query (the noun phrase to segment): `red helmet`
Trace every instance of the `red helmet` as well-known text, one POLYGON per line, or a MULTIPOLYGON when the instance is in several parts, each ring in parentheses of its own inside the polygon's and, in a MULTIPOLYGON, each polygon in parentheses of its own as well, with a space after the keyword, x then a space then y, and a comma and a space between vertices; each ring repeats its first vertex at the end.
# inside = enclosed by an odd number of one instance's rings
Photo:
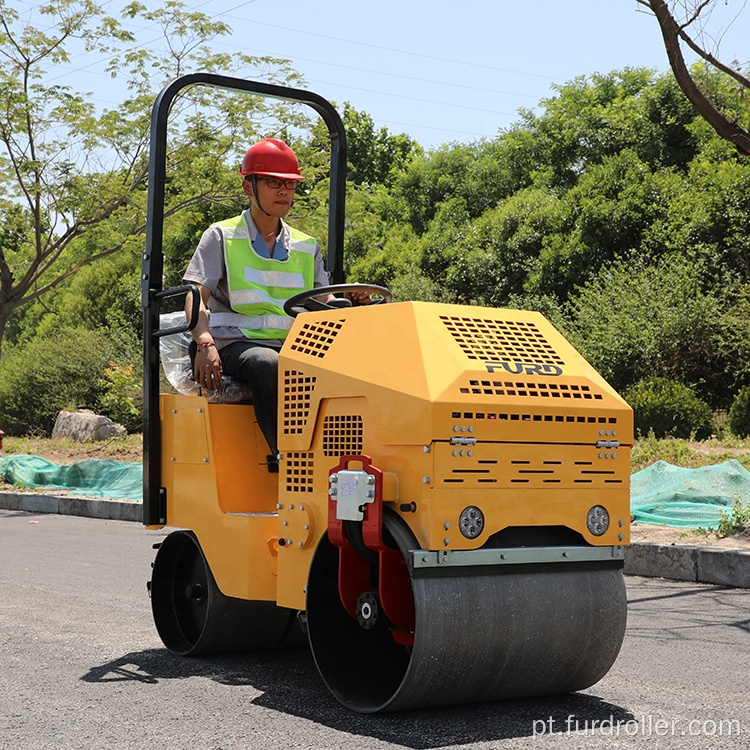
POLYGON ((249 148, 242 161, 240 172, 242 176, 252 174, 283 179, 300 180, 304 179, 300 174, 297 158, 291 148, 279 139, 268 138, 260 141, 249 148))

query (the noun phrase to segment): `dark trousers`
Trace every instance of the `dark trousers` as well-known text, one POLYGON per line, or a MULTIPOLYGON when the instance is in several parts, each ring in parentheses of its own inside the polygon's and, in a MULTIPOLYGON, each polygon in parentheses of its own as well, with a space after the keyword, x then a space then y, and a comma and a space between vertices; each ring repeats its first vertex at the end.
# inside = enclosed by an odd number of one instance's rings
POLYGON ((253 393, 253 402, 258 423, 268 443, 271 455, 276 456, 278 452, 277 438, 278 434, 277 416, 278 400, 278 364, 279 350, 275 348, 248 340, 233 342, 223 347, 219 353, 221 358, 223 374, 228 375, 249 385, 253 393))

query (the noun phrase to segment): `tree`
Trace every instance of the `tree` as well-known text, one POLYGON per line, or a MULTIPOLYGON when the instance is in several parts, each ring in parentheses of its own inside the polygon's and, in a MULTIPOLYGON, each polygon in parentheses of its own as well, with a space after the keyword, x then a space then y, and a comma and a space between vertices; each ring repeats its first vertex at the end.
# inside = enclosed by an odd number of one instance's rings
POLYGON ((660 27, 670 65, 680 87, 697 111, 714 129, 721 137, 729 141, 743 154, 750 155, 750 109, 747 104, 747 97, 750 93, 750 80, 743 73, 739 65, 729 65, 722 63, 706 45, 698 43, 716 0, 635 0, 638 4, 649 8, 653 13, 660 27), (686 63, 682 49, 683 43, 704 61, 713 75, 706 75, 700 83, 686 63), (735 91, 727 90, 727 79, 735 91), (688 33, 696 28, 697 34, 688 33))
MULTIPOLYGON (((53 0, 22 17, 8 0, 0 0, 0 217, 0 346, 11 314, 41 297, 84 268, 125 248, 139 246, 136 237, 144 231, 148 142, 151 108, 156 92, 169 80, 191 70, 232 72, 277 83, 297 82, 299 78, 286 61, 273 58, 213 53, 208 42, 230 31, 226 25, 197 12, 187 12, 181 2, 169 0, 152 12, 136 1, 124 8, 123 15, 160 26, 165 42, 163 51, 142 49, 135 43, 135 36, 90 0, 53 0), (110 75, 127 80, 128 98, 115 108, 98 112, 87 95, 45 80, 49 66, 70 61, 70 49, 77 45, 107 56, 110 75)), ((195 86, 185 92, 173 106, 167 217, 201 201, 221 202, 230 196, 229 167, 259 131, 274 131, 281 105, 195 86)), ((284 120, 292 126, 301 122, 295 110, 284 109, 284 120)))

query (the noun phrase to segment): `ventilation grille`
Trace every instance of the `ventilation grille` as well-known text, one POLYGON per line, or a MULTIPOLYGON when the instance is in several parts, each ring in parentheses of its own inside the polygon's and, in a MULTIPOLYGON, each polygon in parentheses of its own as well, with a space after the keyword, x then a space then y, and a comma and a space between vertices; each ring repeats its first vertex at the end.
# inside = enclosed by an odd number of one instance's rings
POLYGON ((460 392, 464 394, 472 394, 523 397, 534 397, 593 400, 600 400, 604 397, 599 393, 592 392, 589 385, 500 381, 478 380, 469 380, 469 387, 461 387, 460 392))
POLYGON ((306 452, 287 452, 285 456, 284 464, 286 468, 286 492, 303 492, 308 493, 313 491, 313 454, 306 452))
POLYGON ((519 412, 507 412, 503 413, 489 412, 451 412, 452 419, 498 420, 502 421, 576 423, 589 424, 604 424, 617 425, 617 417, 583 415, 539 414, 527 414, 519 412))
POLYGON ((283 423, 283 433, 288 435, 301 434, 307 422, 309 414, 312 394, 315 386, 316 377, 312 376, 307 376, 297 371, 293 370, 284 372, 283 409, 284 416, 283 423))
POLYGON ((469 359, 484 361, 503 361, 555 365, 564 365, 564 362, 537 327, 532 323, 489 320, 448 316, 440 316, 446 327, 469 359))
POLYGON ((324 421, 323 434, 323 451, 325 456, 338 457, 345 455, 361 455, 363 450, 363 421, 361 416, 356 415, 326 416, 324 421))
POLYGON ((291 350, 303 354, 320 358, 324 357, 343 325, 344 321, 333 321, 331 322, 320 322, 303 325, 296 338, 291 345, 291 350))
POLYGON ((607 461, 584 461, 564 462, 560 460, 503 460, 487 459, 477 461, 473 464, 451 469, 449 473, 441 478, 444 485, 469 484, 474 486, 483 485, 524 486, 545 488, 558 486, 589 487, 611 487, 623 484, 622 473, 614 468, 605 468, 607 461))

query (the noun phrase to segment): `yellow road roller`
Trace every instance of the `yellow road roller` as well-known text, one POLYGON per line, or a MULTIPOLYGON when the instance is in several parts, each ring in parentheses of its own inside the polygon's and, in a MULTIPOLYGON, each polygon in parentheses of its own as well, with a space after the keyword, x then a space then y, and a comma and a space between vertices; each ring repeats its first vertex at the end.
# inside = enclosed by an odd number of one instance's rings
MULTIPOLYGON (((308 310, 315 290, 290 300, 286 309, 295 319, 279 360, 279 474, 267 472, 267 447, 250 404, 217 403, 203 396, 158 394, 159 338, 176 330, 158 328, 161 301, 186 289, 161 290, 161 230, 165 109, 180 87, 199 83, 302 101, 319 111, 332 137, 329 267, 334 282, 341 282, 345 141, 343 127, 331 105, 308 92, 197 73, 167 86, 154 107, 148 243, 142 260, 146 391, 144 435, 144 522, 149 528, 174 527, 158 548, 149 587, 156 628, 167 648, 182 656, 308 644, 325 685, 344 706, 365 713, 563 693, 590 687, 607 673, 620 651, 627 619, 622 557, 629 540, 629 456, 633 438, 632 411, 550 323, 537 312, 412 302, 308 310)), ((334 293, 352 287, 336 283, 334 293)))

